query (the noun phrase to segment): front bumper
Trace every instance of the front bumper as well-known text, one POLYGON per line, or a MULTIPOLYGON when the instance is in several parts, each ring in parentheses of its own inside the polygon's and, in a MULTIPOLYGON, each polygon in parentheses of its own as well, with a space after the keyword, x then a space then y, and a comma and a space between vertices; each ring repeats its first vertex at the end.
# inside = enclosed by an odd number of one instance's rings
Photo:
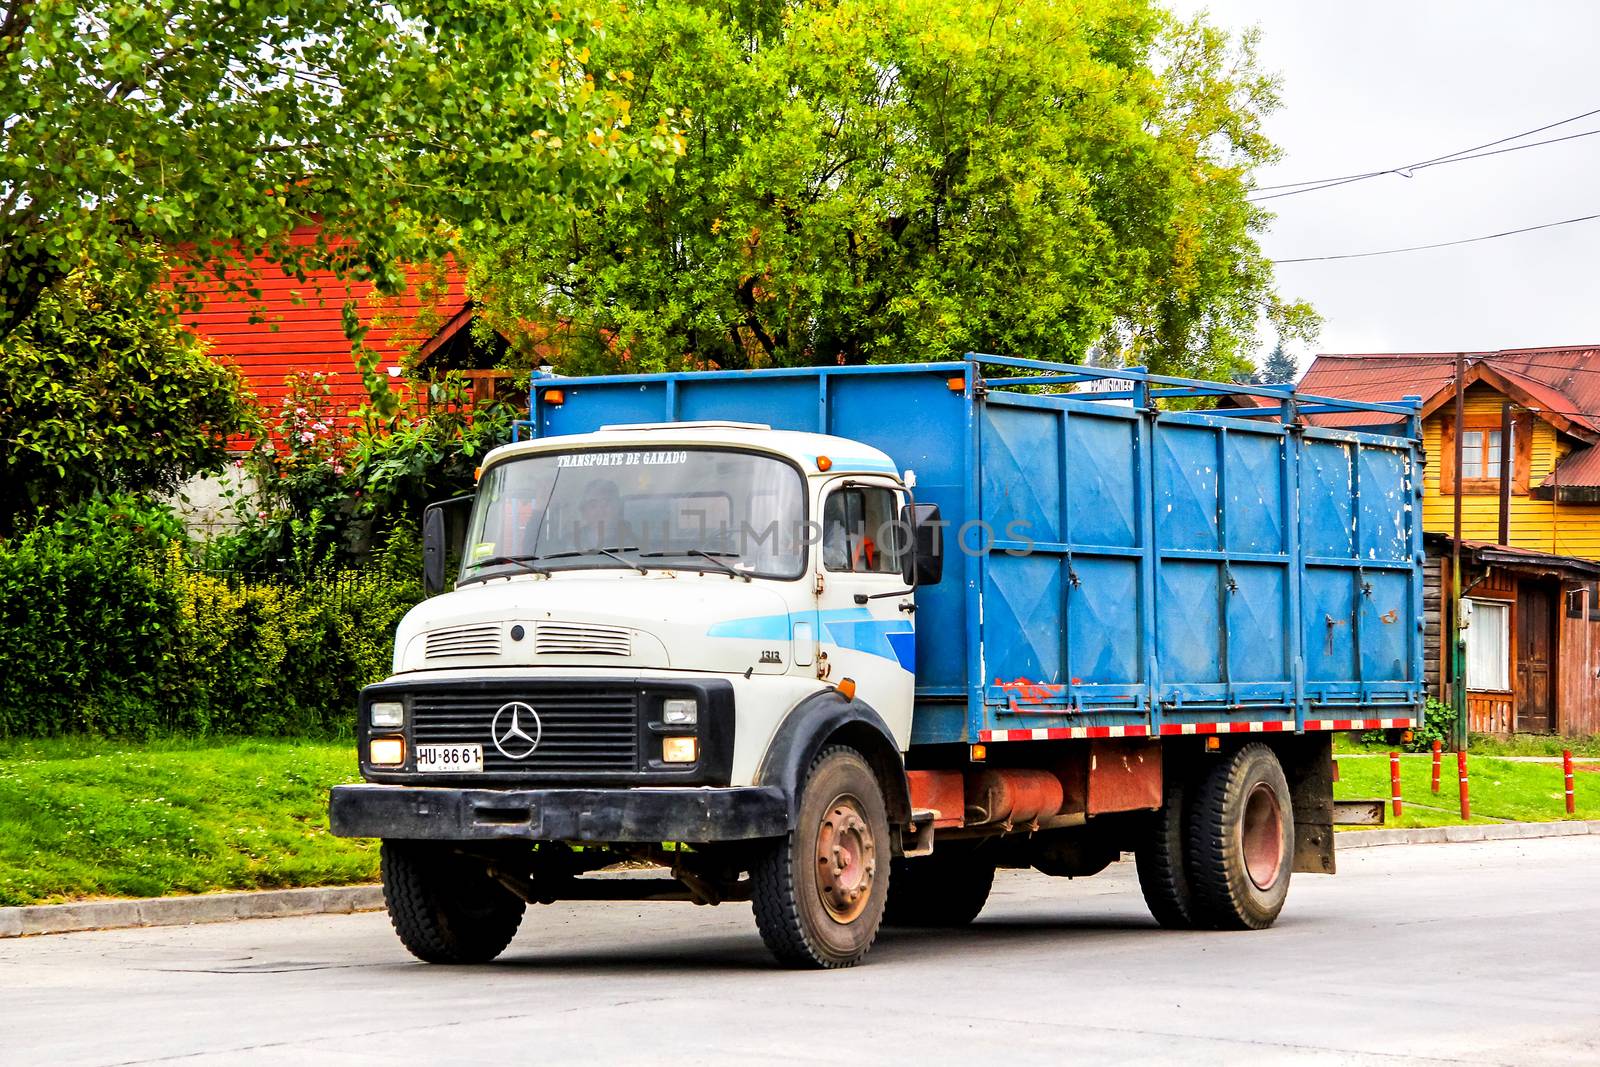
POLYGON ((335 836, 462 841, 508 840, 613 843, 703 843, 776 837, 787 833, 788 804, 781 789, 757 787, 715 788, 554 788, 501 790, 368 784, 334 786, 330 796, 330 824, 335 836))

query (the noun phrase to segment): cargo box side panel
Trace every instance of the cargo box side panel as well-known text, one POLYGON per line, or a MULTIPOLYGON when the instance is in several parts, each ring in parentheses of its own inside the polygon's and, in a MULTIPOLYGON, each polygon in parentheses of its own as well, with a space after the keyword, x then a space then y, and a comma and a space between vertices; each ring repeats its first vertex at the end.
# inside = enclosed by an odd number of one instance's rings
POLYGON ((1345 718, 1351 708, 1414 703, 1420 699, 1420 583, 1416 568, 1419 544, 1415 449, 1406 443, 1369 435, 1309 428, 1301 445, 1299 524, 1304 562, 1304 606, 1300 629, 1305 652, 1307 697, 1313 709, 1324 709, 1328 718, 1345 718))
POLYGON ((1292 445, 1280 426, 1248 424, 1203 413, 1164 413, 1153 421, 1157 569, 1156 622, 1162 720, 1169 724, 1197 724, 1238 720, 1291 724, 1295 714, 1297 647, 1294 624, 1298 574, 1294 559, 1292 445))
POLYGON ((1130 409, 1050 397, 990 395, 981 410, 980 472, 982 529, 994 537, 982 555, 982 649, 985 688, 980 728, 1004 730, 1092 726, 1149 726, 1145 508, 1141 463, 1141 417, 1130 409))

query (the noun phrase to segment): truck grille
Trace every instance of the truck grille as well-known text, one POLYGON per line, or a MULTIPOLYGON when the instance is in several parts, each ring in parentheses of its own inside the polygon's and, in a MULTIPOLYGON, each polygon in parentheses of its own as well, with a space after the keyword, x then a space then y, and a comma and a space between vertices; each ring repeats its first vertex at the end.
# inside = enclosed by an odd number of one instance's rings
POLYGON ((630 772, 638 770, 639 722, 636 692, 627 689, 583 691, 553 690, 518 693, 507 691, 493 694, 471 693, 418 692, 412 699, 413 739, 415 744, 482 744, 486 773, 551 773, 630 772), (527 758, 513 761, 496 748, 490 729, 498 708, 513 700, 525 703, 537 711, 541 730, 539 744, 527 758))
POLYGON ((576 655, 631 656, 631 633, 626 628, 562 623, 540 623, 537 628, 535 638, 535 653, 541 655, 576 655))
POLYGON ((484 624, 441 629, 429 633, 426 638, 425 653, 427 659, 457 657, 494 656, 500 652, 500 627, 496 624, 484 624))

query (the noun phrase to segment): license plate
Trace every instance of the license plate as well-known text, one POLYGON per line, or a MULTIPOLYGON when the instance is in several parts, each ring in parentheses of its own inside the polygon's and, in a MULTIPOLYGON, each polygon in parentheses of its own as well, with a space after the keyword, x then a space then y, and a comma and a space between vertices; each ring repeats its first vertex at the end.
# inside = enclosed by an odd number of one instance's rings
POLYGON ((456 744, 452 745, 417 745, 415 755, 417 771, 425 773, 474 773, 483 771, 483 752, 481 744, 456 744))

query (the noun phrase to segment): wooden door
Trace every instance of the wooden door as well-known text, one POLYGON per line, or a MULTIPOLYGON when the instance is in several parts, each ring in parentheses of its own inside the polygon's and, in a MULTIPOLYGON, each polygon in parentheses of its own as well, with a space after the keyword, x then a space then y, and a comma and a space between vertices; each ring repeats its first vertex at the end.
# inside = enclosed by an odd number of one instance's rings
POLYGON ((1516 731, 1530 733, 1550 733, 1555 729, 1554 689, 1555 641, 1554 598, 1546 585, 1525 582, 1520 585, 1516 607, 1517 623, 1516 657, 1516 731))

